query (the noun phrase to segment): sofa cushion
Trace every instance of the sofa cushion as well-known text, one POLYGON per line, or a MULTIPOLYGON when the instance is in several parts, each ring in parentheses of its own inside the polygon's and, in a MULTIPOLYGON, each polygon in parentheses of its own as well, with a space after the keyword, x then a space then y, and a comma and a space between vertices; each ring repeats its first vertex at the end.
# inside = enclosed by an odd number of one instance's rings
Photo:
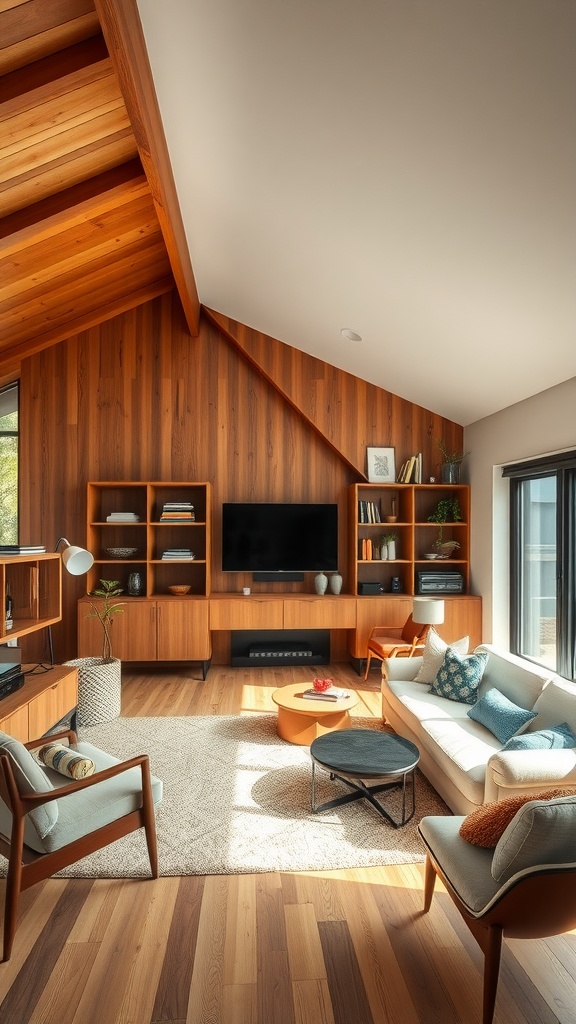
POLYGON ((506 743, 503 750, 550 749, 556 749, 576 747, 576 737, 566 723, 564 723, 550 728, 531 732, 527 731, 519 735, 512 736, 506 743))
MULTIPOLYGON (((442 666, 448 645, 432 626, 427 635, 424 648, 421 667, 415 677, 415 681, 422 683, 432 684, 442 666)), ((469 647, 469 637, 466 636, 450 644, 451 649, 459 654, 467 654, 469 647)))
MULTIPOLYGON (((486 652, 490 655, 480 686, 479 695, 481 696, 490 689, 496 688, 519 707, 531 710, 543 689, 553 675, 552 671, 535 665, 520 657, 499 649, 490 644, 480 644, 473 653, 486 652)), ((563 714, 561 718, 555 717, 554 722, 568 720, 563 714)))
POLYGON ((534 730, 547 729, 552 727, 559 722, 565 723, 576 735, 576 685, 565 681, 554 680, 547 683, 533 706, 537 716, 531 727, 534 730))
POLYGON ((431 687, 431 693, 457 702, 472 704, 476 702, 479 685, 489 656, 484 653, 461 656, 449 646, 446 651, 443 663, 431 687))
POLYGON ((468 716, 483 725, 504 744, 508 741, 511 737, 536 716, 536 713, 517 706, 498 690, 494 688, 485 693, 467 712, 468 716))
POLYGON ((509 797, 500 801, 492 802, 479 807, 464 818, 459 830, 460 836, 468 842, 474 845, 486 848, 495 848, 499 840, 519 809, 526 803, 533 800, 547 800, 570 795, 571 791, 556 788, 536 794, 521 795, 509 797))
POLYGON ((501 837, 494 851, 491 869, 492 876, 498 883, 504 883, 518 872, 537 865, 572 864, 576 862, 574 834, 576 827, 576 794, 546 801, 532 800, 519 810, 501 837))

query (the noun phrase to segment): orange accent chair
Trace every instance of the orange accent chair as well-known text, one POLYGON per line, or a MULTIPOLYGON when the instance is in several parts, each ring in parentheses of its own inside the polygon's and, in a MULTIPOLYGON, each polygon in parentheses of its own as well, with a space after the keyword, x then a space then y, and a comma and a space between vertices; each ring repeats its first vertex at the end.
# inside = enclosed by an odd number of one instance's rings
POLYGON ((415 623, 411 614, 403 627, 373 627, 368 638, 365 675, 363 679, 367 680, 371 661, 374 656, 380 660, 395 657, 411 657, 416 653, 423 650, 427 634, 430 628, 430 624, 415 623))

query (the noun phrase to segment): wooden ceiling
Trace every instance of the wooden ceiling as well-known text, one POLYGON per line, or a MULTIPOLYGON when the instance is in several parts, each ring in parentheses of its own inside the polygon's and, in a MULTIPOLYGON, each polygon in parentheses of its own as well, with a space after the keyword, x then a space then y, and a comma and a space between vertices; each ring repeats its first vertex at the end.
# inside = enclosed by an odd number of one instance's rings
POLYGON ((16 376, 21 358, 79 332, 177 285, 191 334, 198 332, 199 304, 151 78, 135 0, 0 0, 0 381, 16 376))

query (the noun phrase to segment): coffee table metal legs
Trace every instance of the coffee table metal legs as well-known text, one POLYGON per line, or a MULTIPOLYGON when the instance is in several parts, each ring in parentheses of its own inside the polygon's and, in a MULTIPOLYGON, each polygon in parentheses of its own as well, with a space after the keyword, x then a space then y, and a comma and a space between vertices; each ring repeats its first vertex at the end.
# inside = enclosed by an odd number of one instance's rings
POLYGON ((360 779, 344 776, 325 769, 329 774, 331 780, 338 779, 353 791, 320 805, 316 805, 315 782, 315 776, 316 762, 312 761, 311 788, 311 805, 313 813, 319 813, 361 798, 367 799, 378 812, 395 828, 403 827, 410 821, 415 812, 415 768, 402 774, 401 779, 372 786, 368 786, 360 779), (401 820, 396 821, 376 798, 377 794, 398 786, 402 786, 402 813, 401 820), (411 798, 410 807, 407 814, 407 779, 410 779, 411 798))

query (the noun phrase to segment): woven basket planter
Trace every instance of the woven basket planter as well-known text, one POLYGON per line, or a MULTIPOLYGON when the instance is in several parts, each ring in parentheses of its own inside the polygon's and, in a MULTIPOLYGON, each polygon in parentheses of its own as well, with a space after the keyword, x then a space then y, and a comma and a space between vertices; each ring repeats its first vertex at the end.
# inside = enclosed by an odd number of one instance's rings
POLYGON ((113 720, 121 714, 121 661, 115 658, 105 661, 101 658, 79 658, 65 663, 78 669, 78 724, 85 726, 97 725, 113 720))

